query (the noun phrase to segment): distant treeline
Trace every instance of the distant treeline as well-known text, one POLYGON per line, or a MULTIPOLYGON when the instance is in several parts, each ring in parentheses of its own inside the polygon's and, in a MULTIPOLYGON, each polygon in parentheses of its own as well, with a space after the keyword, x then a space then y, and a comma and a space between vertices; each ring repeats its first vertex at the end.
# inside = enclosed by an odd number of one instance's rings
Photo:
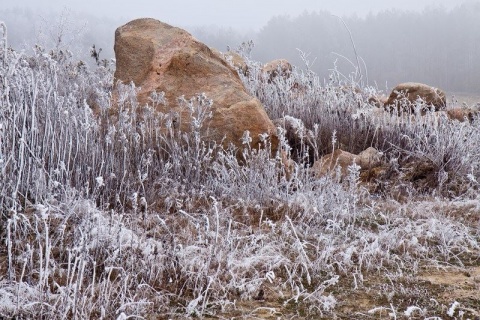
MULTIPOLYGON (((408 81, 424 82, 451 92, 480 93, 480 2, 471 2, 449 10, 436 7, 428 8, 421 12, 393 10, 371 14, 363 18, 352 16, 339 18, 327 12, 307 12, 297 17, 275 16, 261 30, 242 33, 234 29, 210 26, 185 28, 200 40, 222 51, 229 46, 234 49, 244 41, 253 40, 255 44, 252 54, 253 59, 264 62, 279 58, 285 58, 300 68, 305 67, 297 48, 308 54, 308 58, 313 64, 312 69, 323 77, 328 77, 330 70, 336 65, 339 71, 346 76, 355 70, 357 60, 351 38, 355 44, 364 79, 381 90, 390 89, 398 83, 408 81)), ((125 22, 120 19, 102 18, 80 14, 58 14, 48 13, 41 15, 30 10, 0 10, 0 19, 7 23, 10 44, 15 47, 41 42, 46 46, 53 46, 58 39, 55 33, 65 28, 62 41, 76 47, 82 58, 89 60, 89 49, 93 44, 103 49, 101 58, 113 58, 114 29, 125 22)))
POLYGON ((29 8, 0 9, 0 21, 6 22, 8 37, 8 45, 17 50, 27 50, 30 55, 33 46, 38 45, 46 49, 50 49, 54 48, 70 50, 77 58, 89 63, 94 63, 94 59, 90 57, 90 49, 94 44, 97 49, 102 49, 99 59, 110 59, 114 57, 113 45, 114 41, 114 32, 117 27, 127 22, 125 19, 117 19, 110 17, 102 17, 84 13, 74 12, 67 9, 60 11, 47 11, 45 10, 35 11, 29 8))
MULTIPOLYGON (((363 69, 362 58, 366 64, 370 86, 377 84, 379 89, 385 89, 386 85, 390 88, 401 82, 411 81, 422 82, 437 86, 451 92, 480 92, 480 2, 461 5, 452 10, 437 8, 426 9, 422 12, 386 11, 360 18, 356 16, 339 18, 327 12, 305 13, 297 17, 281 16, 274 17, 254 36, 255 47, 252 53, 254 59, 265 62, 277 58, 285 58, 301 68, 303 64, 297 48, 309 54, 310 63, 316 58, 312 69, 318 73, 327 77, 336 60, 338 69, 346 75, 355 69, 346 59, 356 65, 357 63, 349 33, 350 30, 360 60, 360 64, 363 69)), ((204 33, 197 36, 205 36, 202 40, 221 48, 230 39, 238 40, 239 36, 232 35, 233 30, 227 30, 223 33, 218 30, 208 36, 204 33)))

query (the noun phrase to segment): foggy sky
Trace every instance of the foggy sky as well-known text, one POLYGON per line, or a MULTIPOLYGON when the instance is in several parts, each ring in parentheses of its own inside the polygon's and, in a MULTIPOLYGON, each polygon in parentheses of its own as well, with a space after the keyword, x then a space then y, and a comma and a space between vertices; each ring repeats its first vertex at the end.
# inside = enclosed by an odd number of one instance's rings
POLYGON ((448 9, 467 1, 463 0, 404 0, 400 1, 386 0, 371 0, 367 1, 349 0, 221 0, 126 0, 1 0, 3 9, 27 7, 34 9, 53 10, 63 11, 64 8, 87 13, 126 21, 141 17, 152 17, 176 26, 192 26, 213 25, 223 27, 231 27, 241 30, 257 30, 264 26, 272 16, 286 14, 294 17, 305 11, 316 11, 325 10, 337 15, 349 15, 356 14, 363 17, 370 12, 376 12, 394 8, 404 10, 421 11, 427 6, 440 6, 448 9))

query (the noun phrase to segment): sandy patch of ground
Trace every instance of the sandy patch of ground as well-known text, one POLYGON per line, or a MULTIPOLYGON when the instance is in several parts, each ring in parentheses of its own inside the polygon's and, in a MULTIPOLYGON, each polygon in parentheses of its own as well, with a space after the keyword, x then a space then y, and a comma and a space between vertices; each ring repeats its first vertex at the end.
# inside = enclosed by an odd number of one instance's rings
POLYGON ((444 292, 440 294, 439 299, 441 301, 454 303, 456 301, 461 302, 461 303, 458 309, 470 312, 475 318, 480 317, 480 267, 470 267, 465 269, 455 268, 438 269, 430 268, 421 273, 418 278, 429 282, 435 286, 439 286, 445 288, 444 292))
POLYGON ((305 305, 292 303, 284 304, 278 296, 265 294, 265 299, 260 301, 245 301, 237 303, 235 311, 218 316, 218 319, 266 319, 270 320, 287 319, 396 319, 421 319, 437 317, 443 319, 480 319, 480 266, 461 268, 448 267, 440 268, 430 266, 424 268, 416 275, 404 275, 396 277, 389 277, 370 275, 366 276, 360 288, 353 288, 353 283, 348 279, 341 280, 341 285, 331 292, 337 300, 337 304, 333 312, 318 313, 310 316, 305 305))

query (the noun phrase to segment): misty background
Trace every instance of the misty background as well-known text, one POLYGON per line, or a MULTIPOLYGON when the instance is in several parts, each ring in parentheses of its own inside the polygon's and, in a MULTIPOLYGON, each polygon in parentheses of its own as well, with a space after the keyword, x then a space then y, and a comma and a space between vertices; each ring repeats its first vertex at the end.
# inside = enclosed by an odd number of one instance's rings
MULTIPOLYGON (((274 7, 269 9, 264 6, 255 8, 251 0, 242 1, 253 7, 232 13, 235 1, 229 7, 227 2, 218 2, 218 6, 211 15, 203 14, 207 2, 193 2, 189 10, 199 14, 187 16, 185 5, 159 6, 158 12, 142 5, 142 0, 132 3, 127 11, 115 12, 115 5, 108 7, 104 1, 87 10, 74 1, 49 1, 50 6, 37 2, 30 4, 25 0, 20 0, 0 7, 0 20, 7 24, 9 45, 18 50, 31 50, 35 43, 47 49, 55 47, 71 50, 78 58, 90 63, 94 62, 89 53, 93 44, 101 50, 100 59, 113 59, 114 29, 135 18, 149 16, 183 28, 205 43, 222 51, 227 51, 227 46, 234 50, 243 43, 252 39, 255 45, 251 53, 251 58, 264 63, 277 58, 284 58, 300 69, 305 69, 299 50, 307 54, 313 71, 327 79, 334 65, 344 76, 355 71, 356 58, 353 41, 364 73, 368 75, 368 84, 386 92, 398 83, 410 81, 421 82, 444 89, 449 93, 480 93, 480 2, 436 1, 434 5, 420 6, 421 1, 403 1, 402 6, 389 10, 388 1, 378 1, 373 10, 355 2, 346 6, 341 0, 332 3, 328 6, 320 5, 320 1, 310 1, 311 7, 282 7, 282 1, 264 3, 274 7)), ((83 6, 91 0, 85 0, 83 6)))

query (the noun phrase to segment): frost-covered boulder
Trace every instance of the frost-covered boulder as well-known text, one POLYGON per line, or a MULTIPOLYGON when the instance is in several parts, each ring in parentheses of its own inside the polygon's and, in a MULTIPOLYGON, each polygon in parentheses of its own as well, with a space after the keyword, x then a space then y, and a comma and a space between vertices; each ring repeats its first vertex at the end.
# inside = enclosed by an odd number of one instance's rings
POLYGON ((321 177, 330 173, 335 174, 339 170, 340 174, 340 178, 346 177, 348 173, 348 167, 355 163, 355 164, 359 166, 359 170, 368 170, 380 166, 382 163, 382 153, 371 146, 357 155, 338 149, 337 149, 332 153, 324 156, 315 162, 312 169, 316 177, 321 177))
POLYGON ((258 99, 248 94, 236 71, 225 60, 213 53, 210 48, 185 31, 154 19, 145 18, 132 21, 118 28, 115 33, 115 47, 116 63, 115 80, 120 80, 124 83, 132 82, 140 88, 137 98, 140 104, 150 103, 151 92, 164 92, 167 103, 156 108, 163 113, 175 113, 180 115, 180 128, 186 130, 190 129, 189 113, 178 101, 177 97, 184 96, 187 100, 201 93, 205 93, 207 97, 213 100, 212 115, 202 127, 203 133, 207 140, 222 141, 226 144, 231 143, 238 147, 242 146, 242 139, 245 131, 249 131, 252 147, 257 148, 261 143, 261 135, 268 134, 272 139, 273 149, 277 148, 276 129, 258 99))
POLYGON ((416 102, 419 99, 423 100, 427 106, 434 106, 435 112, 446 108, 446 96, 443 90, 425 84, 412 82, 408 82, 397 85, 392 91, 385 104, 386 108, 393 110, 398 110, 402 109, 409 112, 414 111, 416 102))

